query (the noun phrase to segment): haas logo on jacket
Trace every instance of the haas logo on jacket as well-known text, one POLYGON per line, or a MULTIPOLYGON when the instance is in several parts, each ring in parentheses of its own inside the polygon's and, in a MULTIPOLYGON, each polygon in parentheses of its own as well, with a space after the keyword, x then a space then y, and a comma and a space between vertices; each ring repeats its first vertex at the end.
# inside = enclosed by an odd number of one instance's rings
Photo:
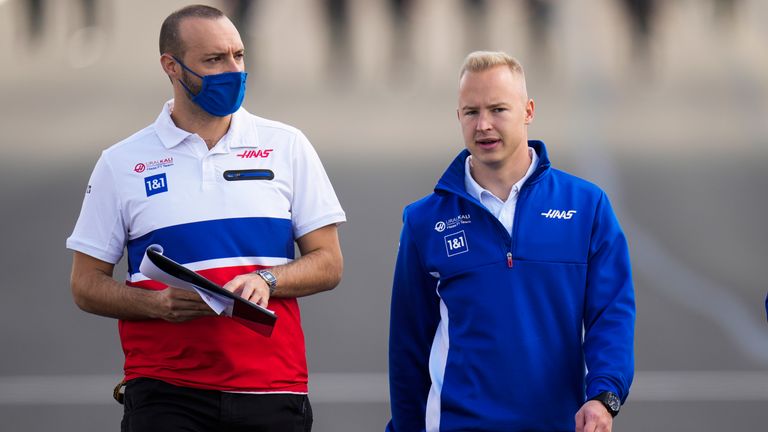
POLYGON ((575 210, 557 210, 551 209, 547 212, 539 213, 543 216, 550 219, 570 219, 578 212, 575 210))

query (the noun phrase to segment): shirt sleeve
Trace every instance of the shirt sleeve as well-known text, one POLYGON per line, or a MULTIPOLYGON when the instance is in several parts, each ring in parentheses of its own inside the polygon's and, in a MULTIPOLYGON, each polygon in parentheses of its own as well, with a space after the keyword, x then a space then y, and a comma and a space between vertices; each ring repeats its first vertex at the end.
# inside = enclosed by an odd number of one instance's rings
POLYGON ((426 406, 431 383, 429 368, 429 359, 431 347, 440 318, 439 299, 436 291, 438 280, 429 274, 423 265, 416 243, 412 237, 406 210, 394 275, 391 304, 389 350, 389 375, 391 412, 392 418, 386 428, 388 432, 403 431, 420 431, 425 429, 426 406))
POLYGON ((294 151, 293 178, 293 190, 291 206, 293 231, 295 238, 299 238, 308 233, 322 227, 332 224, 338 224, 346 221, 345 214, 341 206, 330 181, 316 152, 308 140, 302 133, 298 131, 294 151))
POLYGON ((103 152, 92 173, 87 186, 80 214, 73 232, 66 242, 66 247, 71 250, 78 251, 103 261, 114 264, 118 262, 122 256, 126 237, 122 214, 120 201, 113 173, 103 152))
POLYGON ((615 392, 623 403, 628 395, 634 372, 634 348, 635 300, 627 241, 621 229, 607 197, 603 194, 598 204, 592 234, 588 267, 584 324, 585 331, 584 342, 585 359, 588 372, 586 378, 587 390, 587 399, 605 391, 615 392))

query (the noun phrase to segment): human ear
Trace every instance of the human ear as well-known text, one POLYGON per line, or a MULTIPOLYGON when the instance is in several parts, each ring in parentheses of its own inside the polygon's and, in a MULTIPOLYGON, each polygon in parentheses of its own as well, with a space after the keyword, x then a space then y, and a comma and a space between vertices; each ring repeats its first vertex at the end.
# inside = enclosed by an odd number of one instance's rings
POLYGON ((525 109, 526 114, 525 115, 525 124, 529 124, 533 121, 535 114, 535 104, 533 100, 534 99, 528 99, 525 109))
POLYGON ((173 56, 167 53, 161 54, 160 60, 161 66, 166 74, 172 79, 174 78, 178 78, 180 74, 180 66, 173 56))

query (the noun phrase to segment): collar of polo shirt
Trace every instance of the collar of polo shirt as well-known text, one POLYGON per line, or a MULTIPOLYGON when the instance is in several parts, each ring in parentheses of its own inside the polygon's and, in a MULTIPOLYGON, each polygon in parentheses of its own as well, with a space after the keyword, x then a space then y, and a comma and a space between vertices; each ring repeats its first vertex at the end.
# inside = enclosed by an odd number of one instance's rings
MULTIPOLYGON (((164 146, 168 149, 175 147, 194 134, 180 128, 176 126, 171 117, 173 106, 173 98, 165 103, 162 111, 154 123, 155 130, 164 146)), ((258 147, 258 137, 254 132, 253 136, 246 139, 241 139, 244 117, 247 113, 244 108, 241 108, 233 114, 229 129, 226 134, 222 137, 221 142, 223 146, 218 145, 212 149, 212 153, 225 153, 231 148, 254 147, 258 147)))

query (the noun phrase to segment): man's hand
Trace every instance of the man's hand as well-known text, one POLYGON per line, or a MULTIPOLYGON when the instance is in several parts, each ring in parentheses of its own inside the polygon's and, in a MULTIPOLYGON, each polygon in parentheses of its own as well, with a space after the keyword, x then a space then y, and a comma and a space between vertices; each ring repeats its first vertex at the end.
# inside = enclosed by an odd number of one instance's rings
POLYGON ((297 239, 296 242, 301 253, 300 257, 286 264, 270 267, 269 271, 278 279, 277 289, 271 294, 268 285, 260 275, 253 273, 236 276, 222 287, 227 290, 267 309, 271 297, 292 298, 305 296, 332 289, 339 283, 343 270, 343 258, 341 253, 336 224, 331 224, 308 233, 297 239))
POLYGON ((576 432, 611 432, 612 428, 612 416, 601 402, 594 400, 587 401, 575 415, 576 432))
POLYGON ((159 291, 129 287, 112 279, 114 265, 76 251, 73 256, 73 266, 71 280, 72 293, 76 304, 85 311, 103 316, 126 320, 162 319, 171 322, 181 322, 200 317, 216 315, 214 311, 201 299, 197 293, 170 287, 159 291))
POLYGON ((177 288, 170 287, 156 292, 156 300, 153 315, 158 318, 171 322, 182 322, 205 316, 215 316, 216 314, 202 299, 197 293, 177 288))
POLYGON ((222 287, 235 294, 239 295, 243 298, 261 306, 267 309, 270 296, 270 290, 266 282, 258 275, 253 273, 250 273, 237 276, 222 287))

